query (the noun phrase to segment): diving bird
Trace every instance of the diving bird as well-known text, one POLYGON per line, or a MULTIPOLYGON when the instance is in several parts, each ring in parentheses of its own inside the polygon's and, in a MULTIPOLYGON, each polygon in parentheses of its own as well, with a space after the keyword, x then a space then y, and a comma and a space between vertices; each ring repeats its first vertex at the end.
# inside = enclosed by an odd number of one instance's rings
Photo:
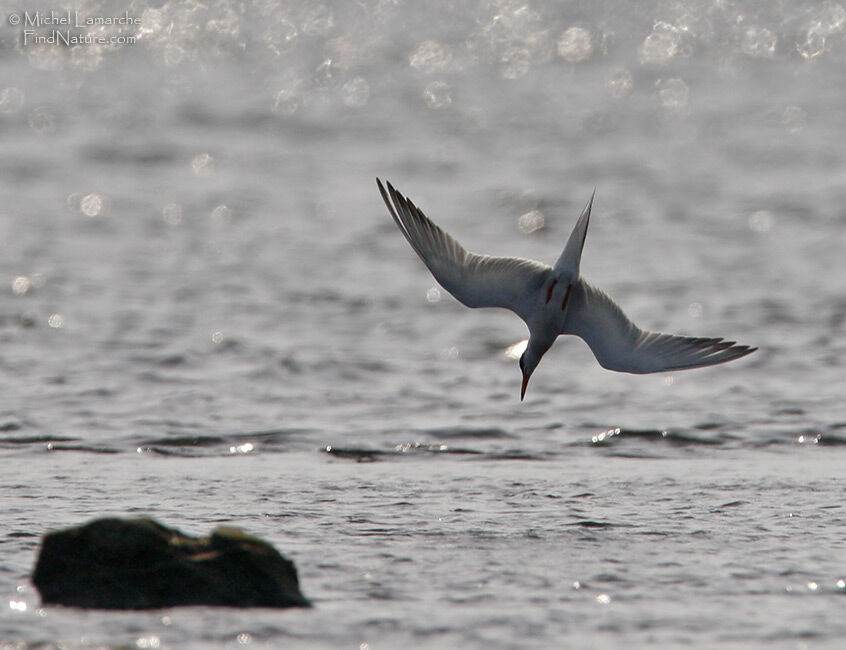
POLYGON ((631 322, 615 301, 580 277, 579 268, 595 192, 585 206, 555 266, 521 258, 481 255, 470 252, 428 218, 409 200, 387 183, 387 190, 377 177, 379 191, 398 228, 441 286, 467 307, 500 307, 513 311, 527 324, 529 331, 528 343, 518 363, 522 374, 521 402, 524 398, 530 377, 544 355, 559 335, 576 335, 587 343, 600 365, 609 370, 639 374, 696 368, 732 361, 752 353, 757 349, 720 338, 701 338, 664 334, 642 330, 631 322))

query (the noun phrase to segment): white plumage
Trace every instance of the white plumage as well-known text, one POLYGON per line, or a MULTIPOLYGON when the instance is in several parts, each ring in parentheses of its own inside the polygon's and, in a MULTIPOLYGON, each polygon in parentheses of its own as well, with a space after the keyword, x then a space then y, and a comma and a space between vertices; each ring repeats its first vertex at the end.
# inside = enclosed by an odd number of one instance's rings
POLYGON ((522 258, 496 257, 471 253, 429 219, 410 201, 388 184, 386 189, 377 178, 378 187, 391 215, 402 233, 442 287, 468 307, 499 307, 511 310, 526 322, 530 333, 528 345, 519 363, 523 373, 522 400, 530 376, 544 354, 560 334, 577 335, 588 344, 599 363, 607 369, 632 373, 647 373, 695 368, 727 362, 749 354, 756 349, 719 338, 701 338, 662 334, 642 330, 632 323, 613 300, 580 277, 579 264, 589 223, 593 196, 586 205, 561 255, 554 266, 522 258))

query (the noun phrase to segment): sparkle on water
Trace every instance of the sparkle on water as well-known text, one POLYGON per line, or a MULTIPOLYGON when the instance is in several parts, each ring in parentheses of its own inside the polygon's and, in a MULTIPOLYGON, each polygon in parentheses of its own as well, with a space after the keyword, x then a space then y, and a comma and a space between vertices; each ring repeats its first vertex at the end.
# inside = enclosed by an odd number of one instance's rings
POLYGON ((230 454, 248 454, 256 450, 255 443, 247 442, 240 445, 235 446, 231 446, 229 449, 230 454))
POLYGON ((46 107, 35 107, 28 113, 28 124, 33 131, 41 135, 46 135, 53 132, 56 128, 55 117, 52 111, 46 107))
POLYGON ((770 231, 773 225, 773 216, 768 210, 759 210, 752 213, 748 218, 748 226, 752 231, 760 233, 765 233, 770 231))
POLYGON ((171 203, 164 206, 162 210, 162 218, 165 223, 172 226, 176 226, 181 223, 183 216, 182 206, 177 203, 171 203))
POLYGON ((703 314, 703 307, 701 303, 697 302, 693 302, 688 305, 688 313, 691 318, 701 318, 703 314))
POLYGON ((679 54, 681 39, 681 30, 666 21, 659 21, 654 26, 652 31, 643 41, 638 51, 639 58, 642 64, 665 64, 679 54))
MULTIPOLYGON (((137 10, 138 23, 80 26, 83 37, 112 39, 108 44, 66 48, 51 44, 28 47, 25 52, 33 68, 48 71, 71 69, 82 75, 101 71, 104 61, 122 49, 143 47, 153 61, 166 68, 181 68, 187 64, 205 67, 250 50, 250 33, 257 32, 261 37, 252 45, 280 58, 277 79, 290 79, 270 93, 269 103, 279 116, 290 116, 313 104, 320 89, 329 88, 343 106, 356 111, 369 103, 376 80, 370 75, 365 62, 386 52, 378 37, 362 37, 357 19, 366 23, 390 21, 400 14, 391 3, 377 3, 359 17, 328 4, 297 1, 281 4, 267 0, 259 0, 251 12, 230 1, 200 4, 179 0, 169 0, 158 6, 137 10), (308 59, 314 43, 324 38, 326 57, 309 72, 295 63, 308 59)), ((487 65, 508 80, 522 79, 537 65, 573 65, 620 53, 617 48, 630 45, 602 21, 580 20, 567 24, 567 11, 557 13, 536 3, 500 0, 467 10, 475 27, 463 40, 430 38, 406 44, 405 59, 409 67, 424 75, 452 75, 487 65)), ((754 22, 741 6, 720 6, 720 10, 708 13, 692 3, 678 3, 654 21, 627 55, 645 66, 663 66, 715 41, 719 19, 727 30, 734 30, 733 49, 739 55, 764 60, 796 55, 811 62, 828 52, 831 39, 841 39, 846 25, 846 10, 841 3, 828 0, 809 7, 797 28, 754 22)), ((429 108, 442 109, 453 105, 452 80, 438 79, 425 85, 423 100, 429 108)), ((28 123, 35 132, 47 134, 56 130, 55 115, 47 105, 29 108, 28 123)), ((0 90, 0 114, 13 114, 26 107, 26 92, 11 85, 0 90)), ((613 97, 626 97, 633 88, 632 71, 619 70, 609 75, 607 86, 613 97)), ((688 110, 685 90, 673 89, 660 101, 663 110, 678 115, 688 110)), ((195 158, 191 165, 198 176, 213 173, 213 158, 195 158)))
POLYGON ((449 360, 456 360, 460 355, 460 349, 456 346, 451 346, 443 350, 442 350, 440 355, 442 359, 449 360))
POLYGON ((525 351, 527 347, 528 343, 528 339, 524 339, 507 347, 504 353, 506 357, 516 360, 520 358, 525 351))
POLYGON ((16 87, 7 87, 0 90, 0 113, 9 114, 13 114, 17 113, 23 108, 25 101, 25 95, 24 91, 16 87))
POLYGON ((446 71, 449 67, 452 60, 452 54, 448 46, 433 40, 429 40, 421 43, 413 53, 409 56, 409 62, 412 67, 424 73, 429 74, 446 71))
POLYGON ((593 52, 594 48, 590 33, 585 29, 581 27, 570 27, 562 33, 557 42, 557 53, 561 58, 570 63, 577 63, 585 60, 589 58, 593 52))
POLYGON ((538 210, 533 210, 521 215, 518 219, 518 229, 523 233, 527 234, 535 232, 544 228, 545 224, 545 218, 542 212, 538 210))
POLYGON ((216 162, 214 157, 210 153, 205 152, 195 155, 191 162, 191 167, 196 176, 205 177, 211 176, 214 172, 216 162))
POLYGON ((370 88, 368 82, 362 76, 357 76, 343 84, 341 91, 344 104, 348 107, 353 108, 360 108, 366 105, 370 94, 370 88))
POLYGON ((807 119, 807 112, 799 106, 791 105, 785 108, 780 121, 788 133, 793 134, 799 133, 805 126, 807 119))
POLYGON ((624 68, 617 68, 611 72, 606 81, 606 86, 611 95, 618 99, 628 96, 632 91, 634 84, 633 78, 631 72, 624 68))
POLYGON ((453 103, 452 93, 449 85, 443 81, 433 81, 426 86, 423 93, 423 97, 426 104, 429 108, 436 109, 443 109, 448 107, 453 103))
POLYGON ((226 205, 222 204, 215 207, 212 211, 210 216, 213 223, 218 226, 224 226, 230 223, 232 216, 232 210, 226 205))
POLYGON ((30 278, 26 276, 17 276, 12 280, 11 287, 14 295, 22 296, 29 292, 30 288, 33 286, 30 278))
POLYGON ((675 78, 656 81, 656 86, 661 107, 668 113, 677 115, 686 113, 689 106, 689 90, 687 84, 681 79, 675 78))
POLYGON ((597 444, 605 442, 616 436, 619 436, 621 432, 621 428, 614 428, 599 433, 594 435, 591 440, 593 444, 597 444))
POLYGON ((58 313, 54 313, 48 317, 48 323, 49 327, 56 329, 63 328, 65 324, 65 319, 63 315, 58 313))
POLYGON ((97 217, 103 215, 105 204, 104 198, 100 195, 93 193, 82 196, 80 203, 80 210, 82 214, 88 217, 97 217))
POLYGON ((770 30, 766 28, 757 26, 749 26, 743 33, 741 40, 741 50, 750 56, 758 58, 770 58, 775 54, 777 38, 775 34, 770 30))

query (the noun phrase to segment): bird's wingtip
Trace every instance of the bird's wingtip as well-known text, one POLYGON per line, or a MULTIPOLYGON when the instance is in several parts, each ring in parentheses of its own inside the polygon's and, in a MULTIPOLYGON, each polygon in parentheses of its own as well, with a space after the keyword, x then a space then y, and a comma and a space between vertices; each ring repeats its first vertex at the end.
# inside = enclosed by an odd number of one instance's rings
POLYGON ((596 186, 594 188, 591 195, 583 211, 582 216, 588 216, 589 217, 595 197, 596 191, 596 186))

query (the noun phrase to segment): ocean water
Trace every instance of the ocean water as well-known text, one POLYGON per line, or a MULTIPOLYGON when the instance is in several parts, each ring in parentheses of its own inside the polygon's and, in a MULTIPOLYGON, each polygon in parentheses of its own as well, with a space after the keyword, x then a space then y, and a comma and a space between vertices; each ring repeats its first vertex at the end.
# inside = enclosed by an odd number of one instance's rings
POLYGON ((531 1, 167 2, 0 3, 0 494, 0 648, 607 648, 694 647, 840 648, 846 640, 846 471, 846 415, 843 404, 846 339, 846 8, 839 2, 553 2, 531 1), (560 339, 541 363, 520 403, 520 370, 507 349, 527 335, 522 321, 507 311, 466 309, 438 287, 392 223, 374 183, 387 178, 470 250, 555 261, 593 188, 596 198, 581 269, 644 328, 736 340, 760 350, 738 362, 694 371, 635 376, 604 371, 579 339, 560 339), (86 612, 42 606, 29 579, 43 532, 107 515, 149 515, 197 536, 225 523, 264 537, 295 562, 313 610, 224 610, 198 607, 142 613, 86 612), (34 41, 66 26, 28 24, 51 13, 73 20, 72 34, 106 39, 72 46, 34 41), (109 17, 132 19, 130 25, 85 24, 109 17))

